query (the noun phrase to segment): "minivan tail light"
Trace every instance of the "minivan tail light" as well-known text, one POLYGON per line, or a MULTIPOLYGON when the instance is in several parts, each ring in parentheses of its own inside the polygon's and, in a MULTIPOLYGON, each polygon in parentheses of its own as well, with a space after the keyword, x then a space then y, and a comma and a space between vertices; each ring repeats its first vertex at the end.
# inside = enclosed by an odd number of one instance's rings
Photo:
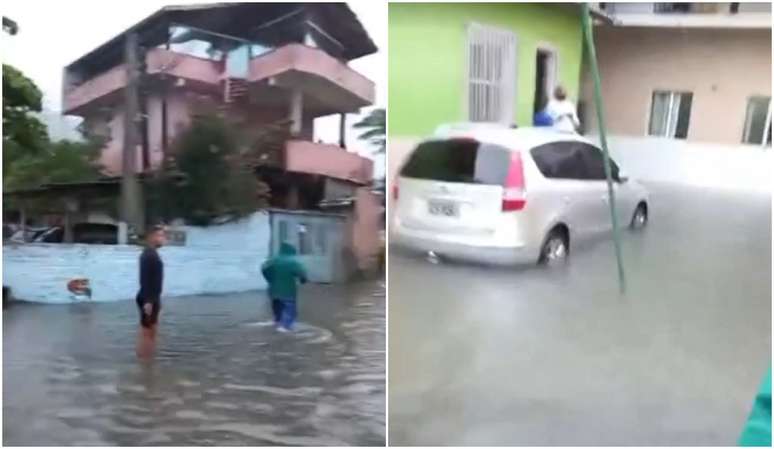
POLYGON ((396 180, 396 182, 393 183, 392 190, 392 196, 394 201, 397 201, 399 196, 399 189, 396 180))
POLYGON ((513 152, 503 191, 502 206, 502 211, 518 211, 523 209, 526 205, 526 187, 522 157, 519 152, 513 152))

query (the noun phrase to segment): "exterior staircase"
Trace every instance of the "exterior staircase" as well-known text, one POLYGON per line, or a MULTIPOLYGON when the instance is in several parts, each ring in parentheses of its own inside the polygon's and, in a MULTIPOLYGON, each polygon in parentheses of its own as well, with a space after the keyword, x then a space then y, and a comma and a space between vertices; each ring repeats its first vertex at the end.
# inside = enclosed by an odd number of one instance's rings
POLYGON ((248 89, 247 80, 239 78, 226 78, 224 82, 224 103, 229 104, 236 102, 247 97, 248 93, 248 89))

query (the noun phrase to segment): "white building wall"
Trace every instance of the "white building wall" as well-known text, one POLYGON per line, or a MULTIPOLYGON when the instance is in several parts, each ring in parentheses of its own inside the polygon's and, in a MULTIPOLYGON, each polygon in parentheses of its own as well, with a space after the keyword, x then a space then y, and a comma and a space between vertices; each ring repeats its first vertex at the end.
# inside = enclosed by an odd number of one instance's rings
MULTIPOLYGON (((69 303, 74 300, 66 287, 69 280, 81 277, 91 280, 92 300, 100 302, 134 299, 139 286, 138 260, 142 247, 130 245, 37 244, 10 245, 3 246, 3 284, 10 287, 15 298, 41 303, 69 303)), ((186 227, 187 235, 186 246, 161 248, 160 254, 164 262, 164 297, 221 293, 265 289, 266 285, 260 272, 260 265, 270 256, 270 227, 268 213, 257 213, 237 222, 204 228, 186 227)))

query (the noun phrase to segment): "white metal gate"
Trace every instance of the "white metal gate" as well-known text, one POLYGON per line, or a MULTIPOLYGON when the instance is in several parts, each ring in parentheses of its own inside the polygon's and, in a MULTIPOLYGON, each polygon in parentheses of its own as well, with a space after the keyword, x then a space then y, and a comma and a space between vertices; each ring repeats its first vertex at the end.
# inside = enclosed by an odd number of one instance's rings
POLYGON ((516 35, 510 31, 473 23, 468 25, 466 52, 466 79, 468 120, 474 122, 497 122, 507 124, 513 124, 514 113, 516 76, 516 35))
POLYGON ((310 282, 329 283, 343 281, 346 275, 342 259, 344 239, 344 228, 345 218, 339 215, 297 211, 272 210, 271 215, 272 255, 278 254, 281 243, 289 243, 295 248, 298 254, 298 260, 305 266, 310 282))

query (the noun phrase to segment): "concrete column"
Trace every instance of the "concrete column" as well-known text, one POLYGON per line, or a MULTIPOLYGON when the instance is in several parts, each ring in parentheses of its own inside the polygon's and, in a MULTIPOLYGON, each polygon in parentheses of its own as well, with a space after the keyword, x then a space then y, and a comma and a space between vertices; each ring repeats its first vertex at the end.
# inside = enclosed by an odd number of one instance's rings
POLYGON ((346 149, 346 113, 341 113, 340 116, 339 133, 340 131, 339 146, 342 148, 346 149))
POLYGON ((289 115, 289 119, 291 122, 291 127, 290 131, 292 136, 297 136, 301 134, 303 123, 303 93, 297 89, 293 89, 291 92, 289 115))
POLYGON ((289 188, 286 200, 286 208, 291 210, 300 209, 300 196, 299 187, 296 185, 291 185, 289 188))
POLYGON ((26 208, 23 203, 20 208, 20 221, 19 225, 22 232, 22 239, 25 243, 26 241, 26 231, 25 233, 26 227, 26 208))

